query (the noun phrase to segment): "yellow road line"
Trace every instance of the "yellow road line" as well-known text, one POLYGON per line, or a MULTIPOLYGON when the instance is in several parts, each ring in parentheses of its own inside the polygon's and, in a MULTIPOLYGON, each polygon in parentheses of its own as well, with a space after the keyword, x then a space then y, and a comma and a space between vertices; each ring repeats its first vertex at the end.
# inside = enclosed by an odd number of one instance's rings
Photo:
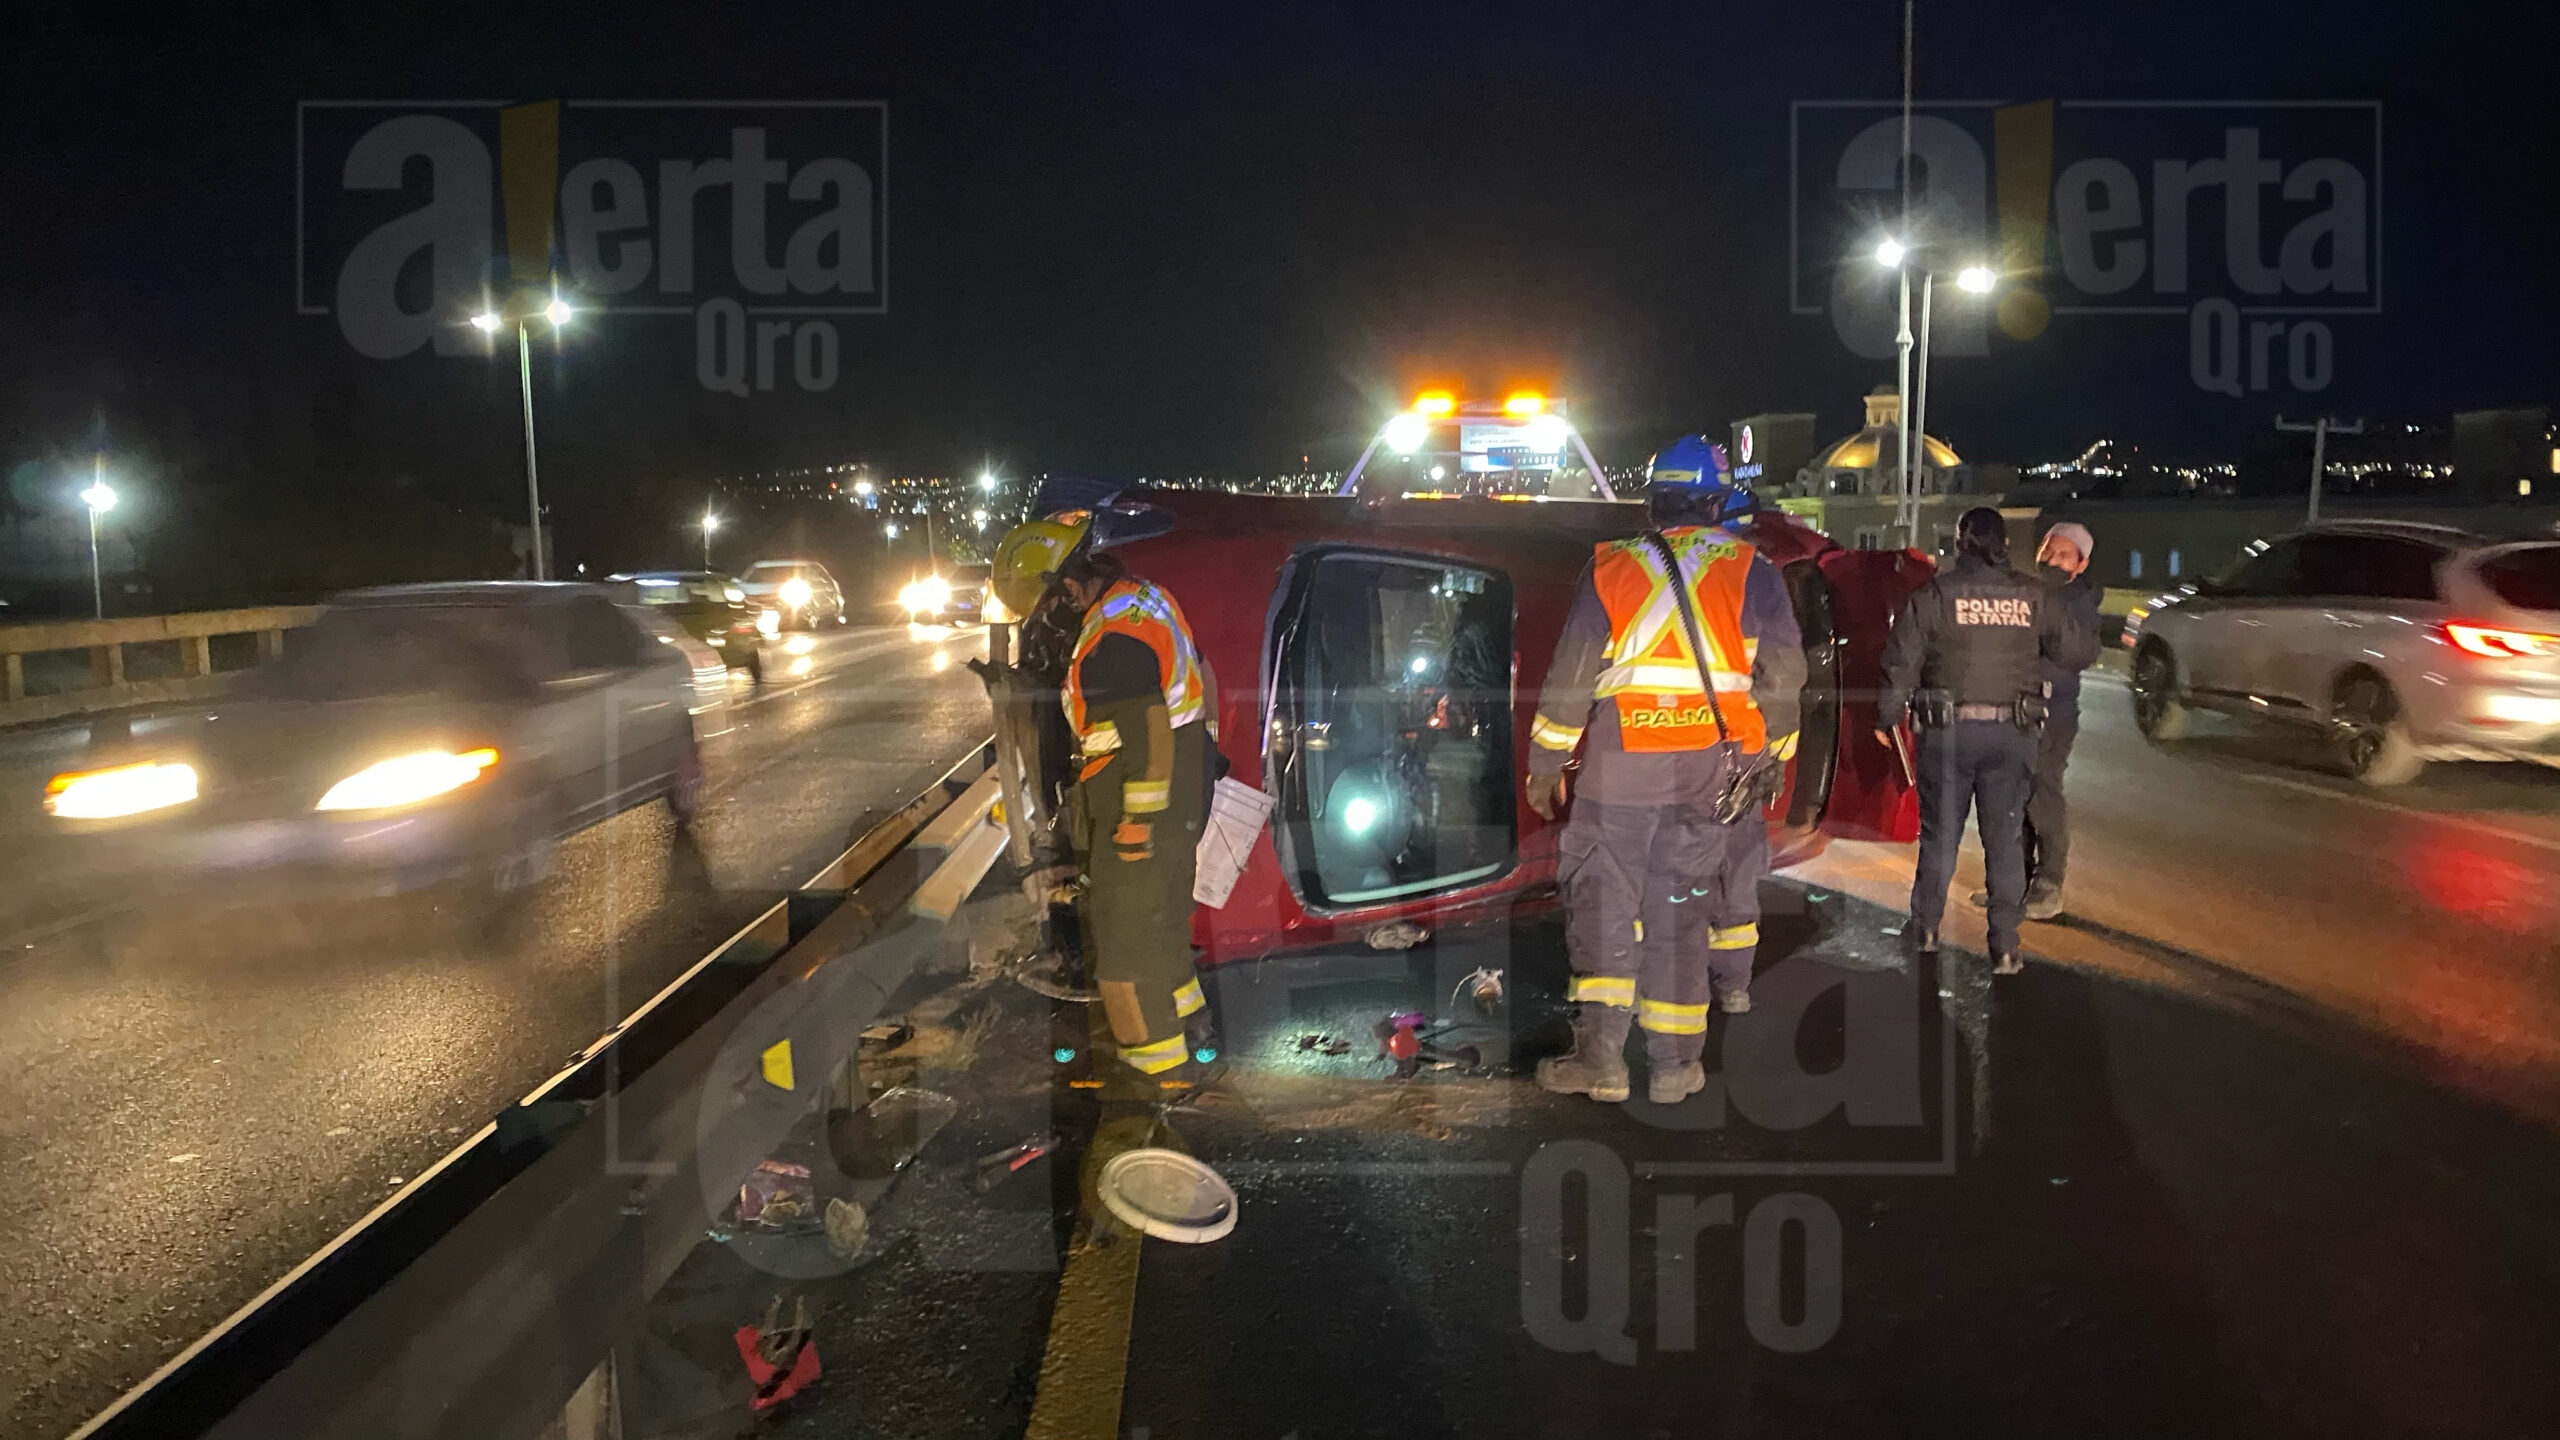
POLYGON ((1099 1128, 1081 1167, 1081 1212, 1058 1291, 1026 1440, 1113 1440, 1118 1435, 1143 1239, 1114 1220, 1098 1201, 1095 1186, 1102 1166, 1119 1153, 1160 1143, 1180 1147, 1180 1139, 1150 1111, 1109 1117, 1099 1128))

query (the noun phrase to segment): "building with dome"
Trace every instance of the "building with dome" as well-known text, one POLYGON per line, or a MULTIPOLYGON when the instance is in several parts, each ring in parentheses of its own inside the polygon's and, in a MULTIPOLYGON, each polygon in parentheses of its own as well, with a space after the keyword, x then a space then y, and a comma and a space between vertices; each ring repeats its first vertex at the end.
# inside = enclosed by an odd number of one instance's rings
MULTIPOLYGON (((1760 495, 1846 546, 1857 548, 1899 548, 1904 540, 1895 523, 1900 490, 1899 460, 1902 431, 1899 398, 1889 384, 1866 395, 1864 428, 1818 449, 1787 479, 1768 474, 1754 487, 1760 495)), ((1937 436, 1922 435, 1915 466, 1923 550, 1945 554, 1951 545, 1957 518, 1969 507, 1998 503, 1999 496, 1976 491, 1976 471, 1937 436)))

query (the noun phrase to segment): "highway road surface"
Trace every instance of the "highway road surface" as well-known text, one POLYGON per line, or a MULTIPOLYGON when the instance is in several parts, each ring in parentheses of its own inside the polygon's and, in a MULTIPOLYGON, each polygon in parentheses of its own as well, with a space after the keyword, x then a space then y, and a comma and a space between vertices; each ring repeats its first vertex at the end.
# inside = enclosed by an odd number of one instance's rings
MULTIPOLYGON (((691 834, 678 832, 662 804, 626 813, 567 842, 532 914, 497 947, 426 924, 408 907, 323 916, 199 917, 158 912, 148 876, 135 876, 122 913, 65 905, 0 949, 0 1306, 17 1333, 0 1351, 0 1436, 61 1436, 244 1302, 569 1058, 944 769, 991 726, 982 687, 961 662, 983 654, 983 631, 900 626, 830 630, 755 689, 736 676, 722 731, 705 742, 710 799, 691 834)), ((20 766, 5 792, 31 805, 55 742, 22 735, 1 749, 20 766)), ((4 827, 23 887, 45 860, 20 815, 4 827)))
MULTIPOLYGON (((1228 1033, 1231 1075, 1153 1135, 1219 1165, 1244 1197, 1236 1234, 1211 1246, 1047 1247, 1080 1204, 1072 1148, 1112 1119, 1091 1093, 1056 1086, 1050 1004, 1002 983, 913 1015, 926 1056, 978 1055, 975 1069, 931 1077, 962 1109, 875 1218, 887 1258, 814 1288, 829 1382, 792 1412, 817 1433, 1682 1435, 1695 1432, 2525 1435, 2560 1428, 2560 1239, 2560 774, 2522 767, 2444 766, 2403 791, 2365 792, 2327 772, 2307 742, 2206 721, 2193 741, 2156 748, 2132 732, 2121 687, 2095 676, 2072 778, 2076 843, 2067 922, 2028 926, 2029 973, 1990 992, 1978 969, 1914 974, 1925 1066, 1958 1061, 1912 1133, 1716 1123, 1543 1096, 1517 1074, 1390 1077, 1365 1028, 1386 1009, 1447 1007, 1445 936, 1402 957, 1340 956, 1358 975, 1258 1009, 1289 1033, 1228 1033), (1626 1238, 1549 1244, 1537 1206, 1559 1156, 1626 1167, 1626 1238), (1764 1307, 1763 1244, 1798 1278, 1809 1232, 1798 1211, 1838 1222, 1837 1313, 1809 1312, 1801 1277, 1764 1307), (1722 1196, 1732 1214, 1699 1208, 1693 1325, 1660 1305, 1665 1204, 1722 1196), (1067 1164, 986 1197, 969 1187, 971 1158, 1051 1126, 1070 1136, 1067 1164), (1632 1267, 1625 1345, 1582 1321, 1595 1258, 1632 1267), (1565 1300, 1552 1312, 1524 1282, 1552 1263, 1565 1300), (1348 1036, 1347 1054, 1306 1050, 1297 1031, 1348 1036)), ((142 971, 66 932, 0 963, 0 1081, 24 1098, 0 1129, 0 1280, 34 1340, 2 1357, 8 1435, 63 1431, 541 1075, 941 765, 986 723, 958 641, 892 631, 829 637, 812 675, 755 700, 718 757, 719 795, 690 843, 655 809, 626 816, 570 847, 536 942, 504 956, 376 943, 323 953, 226 945, 142 971)), ((1762 1010, 1779 1015, 1788 964, 1888 974, 1910 850, 1846 844, 1770 887, 1762 1010)), ((759 1316, 776 1285, 708 1244, 648 1318, 632 1394, 719 1396, 735 1383, 732 1329, 759 1316)), ((1501 936, 1527 1053, 1560 985, 1554 925, 1501 936)), ((1321 974, 1322 960, 1213 976, 1212 995, 1321 974)), ((1979 946, 1970 849, 1948 926, 1954 944, 1979 946)), ((1737 1020, 1717 1016, 1709 1062, 1727 1067, 1737 1020)))

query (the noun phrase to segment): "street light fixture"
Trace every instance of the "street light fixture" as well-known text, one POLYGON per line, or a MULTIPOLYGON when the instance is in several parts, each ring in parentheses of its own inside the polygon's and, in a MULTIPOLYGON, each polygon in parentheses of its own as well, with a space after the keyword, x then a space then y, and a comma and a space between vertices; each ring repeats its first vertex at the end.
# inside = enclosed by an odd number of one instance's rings
POLYGON ((1874 253, 1877 263, 1891 269, 1900 266, 1907 253, 1906 247, 1896 239, 1888 238, 1879 243, 1874 253))
POLYGON ((548 296, 547 303, 533 304, 539 293, 527 290, 504 313, 494 308, 470 316, 470 323, 484 333, 493 334, 512 322, 519 341, 520 392, 525 440, 531 550, 528 572, 534 580, 547 579, 543 541, 531 386, 529 324, 537 314, 558 332, 572 317, 575 311, 554 292, 548 296))
POLYGON ((102 475, 103 461, 102 455, 93 463, 93 484, 79 492, 79 497, 87 508, 92 566, 93 592, 93 607, 95 618, 103 619, 103 594, 98 525, 99 516, 116 505, 118 497, 115 492, 104 483, 102 475))
POLYGON ((1957 277, 1958 286, 1969 293, 1988 294, 1996 286, 1996 274, 1988 267, 1977 265, 1964 268, 1957 277))
POLYGON ((700 522, 703 540, 704 569, 709 570, 713 568, 712 555, 712 538, 720 524, 720 517, 714 512, 707 509, 700 522))
MULTIPOLYGON (((1926 413, 1928 398, 1928 369, 1933 294, 1938 278, 1934 273, 1923 270, 1921 329, 1919 333, 1917 388, 1909 426, 1905 432, 1907 444, 1917 448, 1922 464, 1926 462, 1926 413)), ((1972 265, 1960 270, 1955 283, 1967 293, 1981 295, 1990 293, 1997 284, 1997 274, 1986 266, 1972 265)), ((1911 540, 1916 549, 1918 515, 1916 498, 1912 505, 1911 540)))
POLYGON ((982 473, 978 483, 983 493, 992 494, 997 490, 997 478, 991 470, 982 473))

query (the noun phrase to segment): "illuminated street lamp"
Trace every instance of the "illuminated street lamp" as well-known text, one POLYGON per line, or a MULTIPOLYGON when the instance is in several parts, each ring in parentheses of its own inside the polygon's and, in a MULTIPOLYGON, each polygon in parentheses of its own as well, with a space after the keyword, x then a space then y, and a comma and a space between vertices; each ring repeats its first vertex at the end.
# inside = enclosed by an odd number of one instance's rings
POLYGON ((712 537, 719 527, 720 517, 714 512, 706 509, 700 521, 703 543, 704 569, 709 570, 713 568, 712 553, 712 537))
POLYGON ((993 472, 990 470, 982 473, 978 483, 983 493, 992 495, 997 490, 997 479, 993 472))
MULTIPOLYGON (((1926 418, 1932 299, 1938 278, 1934 273, 1923 270, 1921 327, 1919 337, 1917 384, 1913 411, 1906 417, 1905 442, 1925 465, 1926 418)), ((1974 265, 1963 268, 1956 277, 1957 286, 1969 294, 1986 295, 1997 285, 1997 274, 1986 266, 1974 265)), ((1911 541, 1916 549, 1918 513, 1916 497, 1912 504, 1911 541)))
POLYGON ((100 515, 115 506, 118 496, 103 480, 103 456, 93 462, 93 483, 79 492, 79 497, 87 508, 92 566, 94 615, 103 620, 103 593, 98 524, 100 515))
POLYGON ((484 333, 493 335, 506 325, 513 324, 519 341, 520 391, 525 435, 526 469, 531 530, 531 554, 529 572, 533 580, 547 579, 543 542, 530 372, 529 324, 536 315, 548 322, 556 332, 564 327, 575 312, 554 292, 542 304, 535 305, 540 293, 527 290, 504 312, 488 309, 472 316, 469 323, 484 333))

